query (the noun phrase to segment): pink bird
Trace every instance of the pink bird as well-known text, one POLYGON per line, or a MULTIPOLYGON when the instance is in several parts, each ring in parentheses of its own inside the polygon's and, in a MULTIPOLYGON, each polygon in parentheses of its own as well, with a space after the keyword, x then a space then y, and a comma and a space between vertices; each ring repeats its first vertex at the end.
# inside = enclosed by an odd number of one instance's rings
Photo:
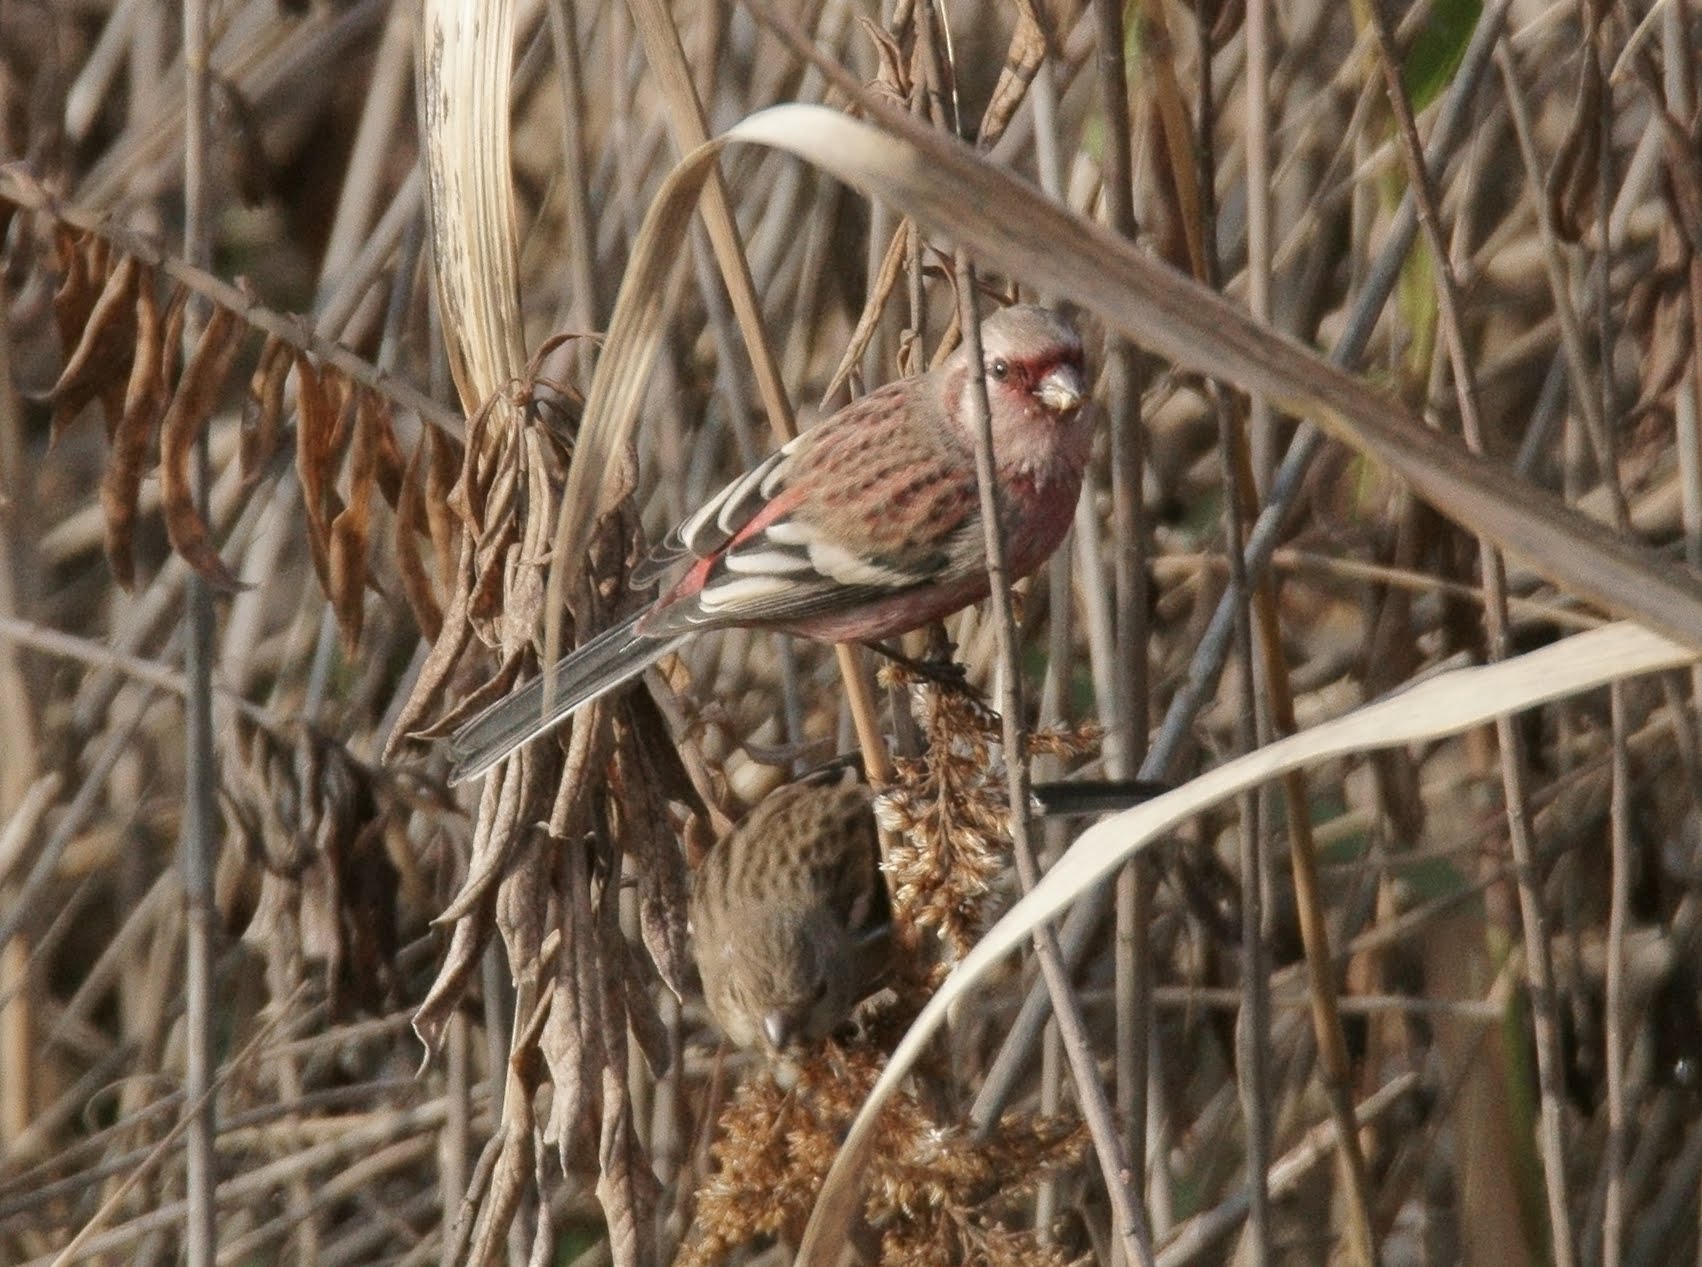
MULTIPOLYGON (((988 595, 966 352, 961 347, 937 369, 869 393, 803 433, 728 486, 673 530, 633 579, 642 585, 682 560, 686 570, 654 603, 566 655, 558 664, 550 699, 540 676, 469 721, 452 736, 453 782, 472 779, 703 630, 737 626, 764 628, 826 641, 878 640, 912 630, 988 595)), ((1014 306, 990 315, 982 324, 982 350, 1011 579, 1029 575, 1055 551, 1072 521, 1092 443, 1081 337, 1063 317, 1041 307, 1014 306)))

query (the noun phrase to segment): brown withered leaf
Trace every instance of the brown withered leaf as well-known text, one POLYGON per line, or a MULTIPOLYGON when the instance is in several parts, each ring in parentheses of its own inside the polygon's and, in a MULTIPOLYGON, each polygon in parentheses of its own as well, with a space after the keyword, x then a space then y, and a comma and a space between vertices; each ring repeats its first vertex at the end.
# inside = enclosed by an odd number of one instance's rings
POLYGON ((419 536, 424 530, 423 511, 425 465, 434 429, 428 429, 421 438, 402 475, 396 507, 397 516, 395 541, 398 573, 403 593, 424 639, 435 644, 442 629, 443 614, 432 579, 426 568, 420 551, 419 536))
POLYGON ((164 521, 172 546, 210 586, 229 592, 244 588, 211 545, 209 528, 196 506, 189 463, 195 442, 207 424, 228 378, 245 329, 235 314, 221 307, 215 307, 179 382, 161 424, 161 496, 164 521))
POLYGON ((88 313, 78 339, 48 397, 52 409, 50 440, 54 442, 87 405, 98 398, 102 403, 109 440, 118 428, 124 415, 127 382, 137 346, 138 290, 144 269, 134 257, 124 253, 110 273, 88 313))
MULTIPOLYGON (((644 1147, 634 1127, 627 1066, 628 1015, 626 990, 607 984, 601 992, 601 1025, 607 1058, 601 1071, 602 1125, 599 1147, 599 1176, 595 1190, 604 1213, 612 1256, 616 1267, 635 1267, 655 1261, 656 1205, 661 1192, 644 1147)), ((618 890, 621 865, 619 845, 611 838, 605 863, 604 880, 598 914, 602 938, 602 959, 606 967, 625 967, 627 944, 620 928, 618 890)))
MULTIPOLYGON (((375 424, 374 437, 377 485, 382 495, 393 510, 397 508, 402 490, 402 483, 408 463, 403 457, 395 431, 392 404, 387 398, 375 393, 370 393, 375 424)), ((426 433, 435 432, 435 427, 426 424, 422 429, 426 433)))
POLYGON ((437 1052, 441 1047, 448 1020, 458 1006, 471 981, 475 980, 480 970, 485 946, 494 928, 494 920, 490 908, 494 906, 495 894, 494 889, 485 894, 488 905, 454 922, 449 943, 436 977, 412 1019, 413 1029, 428 1053, 437 1052))
POLYGON ((91 313, 104 285, 104 270, 96 259, 97 252, 104 254, 103 244, 99 240, 80 233, 61 221, 57 221, 54 234, 55 262, 61 279, 53 297, 53 309, 61 349, 73 349, 78 345, 91 313))
POLYGON ((610 1250, 615 1267, 638 1267, 655 1261, 656 1206, 662 1190, 633 1122, 633 1109, 624 1067, 605 1067, 602 1078, 603 1094, 602 1134, 599 1145, 599 1174, 595 1190, 606 1220, 610 1250))
POLYGON ((528 845, 531 824, 546 820, 559 780, 563 753, 557 744, 532 744, 507 763, 504 777, 488 781, 473 839, 466 876, 461 887, 439 916, 440 922, 458 919, 466 912, 483 905, 486 891, 494 891, 508 874, 517 853, 528 845), (489 799, 493 785, 498 793, 496 801, 489 799))
POLYGON ((1020 4, 1017 21, 999 79, 982 117, 977 143, 984 148, 993 145, 1003 133, 1022 102, 1047 52, 1046 36, 1029 4, 1020 4))
POLYGON ((1679 235, 1669 226, 1662 226, 1660 256, 1656 266, 1639 277, 1627 295, 1625 329, 1637 335, 1641 364, 1638 401, 1627 415, 1628 421, 1665 407, 1691 365, 1695 353, 1689 283, 1690 263, 1688 250, 1674 261, 1673 256, 1681 251, 1679 235))
POLYGON ((533 1180, 537 1161, 535 1099, 545 1066, 538 1055, 538 1038, 547 1019, 548 1002, 537 997, 520 976, 520 956, 524 954, 528 970, 535 972, 539 957, 545 892, 546 853, 540 850, 528 855, 514 873, 508 876, 498 894, 497 925, 504 937, 521 986, 517 998, 523 1010, 511 1048, 501 1112, 502 1151, 493 1170, 490 1191, 481 1206, 474 1244, 465 1261, 476 1265, 506 1262, 506 1234, 533 1180))
POLYGON ((296 354, 298 413, 297 436, 297 470, 303 497, 305 519, 311 556, 323 590, 330 593, 329 543, 330 525, 342 508, 332 485, 335 478, 339 454, 335 446, 340 401, 329 381, 331 371, 322 376, 305 355, 296 354))
POLYGON ((425 490, 425 508, 428 528, 439 576, 447 578, 454 575, 458 522, 451 507, 451 495, 463 463, 463 451, 453 440, 432 429, 428 434, 429 443, 425 490))
POLYGON ((590 1142, 591 1089, 608 1059, 599 1023, 603 1010, 602 995, 607 977, 601 965, 601 949, 591 897, 590 863, 587 849, 581 842, 554 841, 561 862, 557 870, 559 922, 562 947, 556 958, 551 1009, 540 1038, 540 1052, 549 1066, 554 1095, 543 1138, 559 1152, 564 1172, 571 1169, 573 1155, 590 1142))
POLYGON ((390 761, 403 743, 413 736, 423 720, 436 711, 455 668, 472 639, 472 629, 466 617, 471 546, 463 551, 462 566, 457 573, 449 607, 445 613, 442 626, 386 741, 383 760, 390 761))
POLYGON ((346 1015, 355 1008, 376 1012, 388 1007, 395 992, 398 874, 384 842, 388 823, 411 813, 405 795, 351 755, 341 743, 311 728, 300 725, 283 734, 256 730, 236 756, 227 805, 244 829, 241 837, 263 874, 259 904, 241 937, 268 958, 270 978, 291 983, 309 958, 323 964, 328 998, 334 1015, 346 1015))
POLYGON ((477 625, 497 620, 508 610, 508 547, 517 539, 518 525, 512 516, 505 518, 499 530, 488 532, 476 544, 480 566, 473 579, 468 597, 467 618, 477 625))
POLYGON ((538 974, 547 927, 551 857, 546 850, 534 847, 516 851, 499 887, 495 913, 498 932, 502 936, 508 964, 522 1000, 538 998, 538 974))
POLYGON ((376 484, 378 416, 370 392, 360 391, 355 397, 353 441, 349 452, 349 501, 331 523, 328 549, 329 595, 346 647, 351 654, 357 646, 362 628, 371 504, 376 484))
POLYGON ((536 1086, 535 1063, 521 1056, 511 1059, 502 1110, 501 1147, 492 1171, 489 1190, 480 1204, 473 1242, 465 1256, 456 1260, 471 1267, 494 1267, 507 1262, 507 1233, 532 1180, 534 1168, 534 1103, 536 1086))
POLYGON ((128 591, 134 586, 133 535, 140 491, 157 425, 168 397, 166 342, 172 331, 180 331, 188 292, 177 290, 166 315, 161 319, 151 268, 137 283, 135 346, 122 417, 110 440, 110 450, 102 476, 100 495, 103 512, 105 552, 115 579, 128 591))
POLYGON ((879 67, 874 80, 867 86, 872 92, 903 108, 907 108, 912 87, 907 58, 894 36, 884 28, 866 16, 858 16, 858 23, 873 44, 879 67))
POLYGON ((654 963, 643 949, 627 941, 626 946, 626 966, 623 979, 627 1018, 631 1034, 653 1077, 660 1079, 667 1075, 674 1047, 656 1004, 656 990, 664 986, 654 963))
POLYGON ((280 442, 284 399, 287 377, 293 363, 293 348, 276 335, 268 335, 250 381, 243 413, 239 455, 244 487, 252 487, 277 451, 280 442))
POLYGON ((686 937, 687 880, 683 855, 662 798, 660 777, 652 770, 624 712, 615 709, 619 734, 612 784, 616 792, 613 802, 618 818, 615 829, 633 863, 638 876, 639 924, 642 939, 665 984, 679 996, 685 995, 689 961, 686 937))
POLYGON ((535 658, 529 648, 520 648, 504 657, 491 677, 461 697, 432 722, 411 732, 412 737, 426 741, 444 738, 499 699, 507 695, 517 680, 523 667, 535 666, 535 658))

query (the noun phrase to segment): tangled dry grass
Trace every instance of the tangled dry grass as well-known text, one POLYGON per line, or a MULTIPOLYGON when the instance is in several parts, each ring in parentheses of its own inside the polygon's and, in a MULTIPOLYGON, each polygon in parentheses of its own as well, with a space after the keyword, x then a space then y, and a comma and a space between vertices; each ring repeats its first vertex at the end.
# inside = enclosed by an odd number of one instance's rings
MULTIPOLYGON (((948 246, 1036 223, 1033 190, 902 214, 768 148, 728 148, 694 225, 656 247, 645 219, 691 140, 781 101, 817 101, 903 131, 882 109, 905 110, 1295 340, 1233 365, 1196 365, 1216 322, 1141 330, 1101 290, 1086 316, 1104 427, 1071 541, 1019 597, 1027 754, 1043 775, 1188 776, 1452 664, 1510 656, 1621 615, 1681 634, 1701 560, 1702 136, 1694 1, 1376 5, 685 1, 482 6, 495 81, 453 95, 441 5, 221 3, 90 3, 0 7, 0 1262, 737 1262, 795 1247, 845 1131, 916 1010, 1017 889, 1000 719, 962 695, 753 631, 700 640, 640 689, 601 704, 471 792, 447 789, 434 739, 540 665, 552 621, 570 641, 627 612, 645 544, 793 426, 789 398, 830 407, 953 346, 963 285, 948 246), (889 873, 912 959, 858 1029, 779 1079, 718 1045, 694 996, 684 911, 688 863, 768 790, 860 738, 886 796, 889 873), (1334 373, 1304 345, 1377 386, 1375 418, 1272 387, 1284 366, 1334 373), (186 74, 196 19, 210 19, 209 77, 186 74), (463 177, 483 161, 513 204, 463 177)), ((1157 1262, 1695 1262, 1702 1170, 1698 675, 1683 671, 1560 702, 1451 739, 1347 756, 1209 810, 1060 926, 1067 987, 1014 960, 971 998, 880 1119, 846 1254, 884 1263, 1060 1263, 1154 1252, 1157 1262)), ((1033 237, 973 259, 989 296, 1083 273, 1076 239, 1033 237)), ((949 627, 972 687, 1000 686, 1002 622, 974 610, 949 627)), ((1049 821, 1034 836, 1043 863, 1068 846, 1073 827, 1049 821)))

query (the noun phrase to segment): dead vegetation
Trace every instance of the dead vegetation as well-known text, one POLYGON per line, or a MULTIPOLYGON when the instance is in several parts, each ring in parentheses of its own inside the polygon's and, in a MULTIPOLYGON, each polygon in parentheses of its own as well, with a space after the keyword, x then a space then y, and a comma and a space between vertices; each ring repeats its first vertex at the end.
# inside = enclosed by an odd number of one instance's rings
MULTIPOLYGON (((1027 750, 1040 773, 1187 778, 1453 664, 1506 658, 1617 616, 1697 640, 1702 159, 1695 3, 1430 5, 1013 3, 570 2, 513 13, 514 68, 491 98, 513 141, 461 136, 414 73, 414 5, 232 3, 214 9, 205 144, 189 147, 180 34, 161 6, 93 3, 0 9, 0 227, 0 1262, 197 1260, 196 1226, 216 1228, 217 1262, 721 1262, 796 1245, 845 1132, 918 1007, 1018 890, 998 716, 850 655, 742 631, 697 641, 650 686, 604 702, 470 791, 446 789, 433 739, 639 600, 627 582, 653 539, 796 423, 949 350, 960 326, 951 242, 971 241, 983 291, 1086 304, 1104 427, 1073 537, 1018 604, 1027 750), (684 916, 688 861, 763 793, 858 738, 888 794, 889 870, 915 961, 861 1027, 780 1082, 718 1046, 693 995, 684 916), (697 127, 693 87, 715 134, 772 103, 818 100, 903 133, 883 108, 965 135, 995 162, 1305 346, 1243 342, 1205 295, 1154 316, 1121 259, 1040 231, 1038 194, 906 200, 910 173, 873 167, 874 201, 774 149, 736 145, 675 221, 654 210, 697 127), (217 795, 217 870, 184 880, 178 841, 196 820, 190 788, 217 795), (459 198, 458 160, 513 176, 514 211, 459 198), (217 595, 210 685, 196 679, 191 577, 217 595), (211 710, 215 767, 198 785, 187 739, 196 698, 211 710), (191 973, 202 882, 215 903, 208 982, 191 973), (188 207, 211 207, 212 265, 183 244, 188 207), (1383 394, 1343 396, 1324 357, 1383 394)), ((1158 1261, 1668 1263, 1696 1258, 1702 1162, 1697 676, 1632 680, 1440 741, 1348 755, 1213 807, 1060 923, 1069 990, 1014 961, 970 998, 883 1114, 852 1205, 853 1251, 889 1263, 1058 1264, 1154 1247, 1158 1261)), ((970 684, 992 693, 1007 631, 983 609, 950 624, 970 684)), ((1034 843, 1055 859, 1075 828, 1047 822, 1034 843)))

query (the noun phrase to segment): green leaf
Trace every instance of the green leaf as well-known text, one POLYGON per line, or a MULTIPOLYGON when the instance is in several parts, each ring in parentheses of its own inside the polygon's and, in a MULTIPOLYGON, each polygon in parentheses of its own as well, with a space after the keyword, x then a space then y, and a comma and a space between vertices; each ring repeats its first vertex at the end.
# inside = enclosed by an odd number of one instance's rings
POLYGON ((1436 99, 1454 75, 1481 14, 1481 0, 1436 0, 1429 17, 1413 38, 1404 60, 1403 80, 1415 112, 1421 111, 1436 99))

